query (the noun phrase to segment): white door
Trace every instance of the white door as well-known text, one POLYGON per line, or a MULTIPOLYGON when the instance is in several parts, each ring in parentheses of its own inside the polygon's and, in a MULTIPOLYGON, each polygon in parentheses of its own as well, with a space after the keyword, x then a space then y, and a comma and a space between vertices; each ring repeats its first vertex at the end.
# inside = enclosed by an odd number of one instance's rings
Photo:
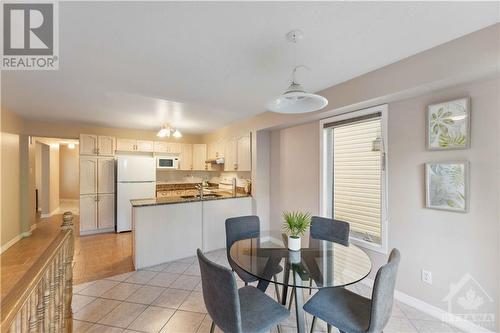
POLYGON ((110 136, 99 136, 98 139, 98 155, 105 156, 114 156, 115 144, 115 138, 110 136))
POLYGON ((206 160, 207 148, 206 144, 193 144, 193 170, 205 170, 207 169, 206 160))
POLYGON ((97 189, 97 158, 92 157, 80 156, 80 194, 91 194, 96 193, 97 189))
POLYGON ((98 139, 97 135, 80 134, 79 146, 81 155, 97 155, 98 139))
POLYGON ((80 223, 80 231, 84 232, 85 231, 89 231, 97 229, 97 197, 94 193, 94 195, 84 195, 80 196, 80 213, 79 217, 80 223))
POLYGON ((114 193, 115 189, 115 162, 114 158, 100 158, 96 161, 98 162, 97 184, 98 188, 97 193, 114 193))
POLYGON ((116 140, 116 150, 119 151, 135 151, 136 149, 136 147, 137 141, 132 139, 124 139, 120 138, 116 140))
POLYGON ((237 141, 234 139, 229 139, 225 144, 225 159, 224 170, 227 171, 235 171, 237 168, 237 141))
POLYGON ((250 136, 246 136, 238 139, 237 146, 237 170, 240 171, 251 171, 251 140, 250 136))
POLYGON ((184 143, 180 145, 179 168, 181 170, 192 170, 193 168, 193 153, 192 144, 188 144, 184 143))
POLYGON ((153 141, 141 140, 137 140, 136 146, 136 150, 142 152, 153 152, 154 150, 154 143, 153 141))
POLYGON ((156 193, 156 182, 144 182, 140 183, 136 182, 137 183, 117 183, 117 211, 116 209, 117 216, 117 232, 127 231, 131 231, 131 212, 132 208, 130 200, 135 199, 139 199, 154 198, 156 193))
POLYGON ((156 159, 152 157, 142 156, 119 156, 117 159, 117 173, 116 177, 118 182, 133 182, 156 181, 156 159))
POLYGON ((114 228, 115 218, 115 198, 114 194, 99 194, 97 204, 97 211, 98 229, 109 229, 114 228))

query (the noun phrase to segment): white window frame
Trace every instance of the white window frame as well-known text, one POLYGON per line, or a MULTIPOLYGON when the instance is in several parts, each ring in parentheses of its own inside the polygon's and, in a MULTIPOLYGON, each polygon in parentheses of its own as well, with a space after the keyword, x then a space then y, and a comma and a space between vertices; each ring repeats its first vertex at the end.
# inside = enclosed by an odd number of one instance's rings
POLYGON ((341 114, 335 116, 320 120, 319 124, 320 130, 320 184, 320 204, 319 211, 321 216, 328 217, 328 208, 330 203, 328 201, 328 192, 330 189, 326 186, 327 180, 327 155, 327 148, 326 135, 324 129, 325 124, 377 113, 381 113, 381 130, 384 149, 383 162, 385 167, 382 173, 381 190, 382 194, 381 203, 381 244, 375 244, 356 237, 350 236, 350 241, 359 246, 379 253, 388 254, 388 166, 388 106, 385 104, 364 109, 341 114))

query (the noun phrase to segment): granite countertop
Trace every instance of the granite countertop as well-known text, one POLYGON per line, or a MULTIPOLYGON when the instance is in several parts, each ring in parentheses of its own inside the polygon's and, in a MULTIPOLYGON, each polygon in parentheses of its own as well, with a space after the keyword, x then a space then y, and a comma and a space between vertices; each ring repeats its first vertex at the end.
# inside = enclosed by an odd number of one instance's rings
POLYGON ((156 184, 159 185, 175 185, 192 184, 199 184, 203 182, 201 181, 184 181, 181 180, 177 181, 157 181, 156 184))
POLYGON ((178 197, 151 198, 147 199, 138 199, 130 200, 132 207, 141 207, 162 205, 184 203, 204 201, 219 200, 236 198, 240 198, 251 197, 251 194, 246 194, 238 193, 234 196, 228 193, 224 194, 220 192, 221 196, 215 197, 204 197, 202 201, 199 197, 186 198, 178 197))

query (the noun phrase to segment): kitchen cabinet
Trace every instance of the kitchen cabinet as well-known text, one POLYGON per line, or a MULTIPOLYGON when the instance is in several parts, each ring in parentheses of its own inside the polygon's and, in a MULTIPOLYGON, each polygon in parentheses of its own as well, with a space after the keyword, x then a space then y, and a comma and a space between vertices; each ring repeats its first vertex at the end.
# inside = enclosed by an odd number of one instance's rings
POLYGON ((145 140, 137 140, 136 147, 136 151, 143 152, 153 152, 154 150, 154 143, 153 141, 145 140))
POLYGON ((115 217, 115 198, 114 194, 98 194, 97 199, 97 223, 99 229, 114 229, 115 217))
POLYGON ((223 142, 215 142, 207 145, 207 159, 214 159, 222 157, 224 157, 225 153, 224 154, 225 148, 225 143, 223 142))
POLYGON ((88 134, 80 134, 80 155, 91 155, 110 156, 114 156, 115 144, 115 138, 110 136, 100 136, 88 134))
POLYGON ((203 251, 205 252, 225 248, 226 244, 225 224, 225 220, 230 217, 252 215, 252 197, 246 197, 244 198, 239 198, 216 200, 203 201, 202 213, 203 219, 203 251))
POLYGON ((93 195, 80 195, 80 210, 79 212, 80 216, 80 231, 83 232, 91 231, 97 229, 97 195, 91 194, 93 195))
POLYGON ((193 146, 192 144, 182 143, 180 145, 179 166, 179 170, 193 170, 193 146))
POLYGON ((97 192, 97 158, 93 157, 81 156, 80 159, 80 194, 93 194, 97 192))
POLYGON ((118 138, 116 141, 116 150, 118 151, 129 152, 153 152, 154 150, 154 142, 149 140, 142 140, 126 139, 118 138))
POLYGON ((237 143, 237 171, 251 171, 251 136, 245 136, 238 138, 237 143))
POLYGON ((208 168, 207 164, 204 162, 206 162, 207 146, 206 144, 193 144, 192 149, 193 152, 192 157, 193 170, 207 170, 208 168))
POLYGON ((237 140, 235 139, 231 139, 226 141, 225 146, 225 158, 224 171, 236 171, 237 169, 237 140))
POLYGON ((162 153, 177 154, 181 153, 181 144, 179 143, 165 142, 159 141, 155 141, 154 144, 154 152, 157 153, 162 153))
POLYGON ((97 145, 97 154, 101 156, 114 156, 115 148, 115 138, 110 136, 98 136, 97 145))
POLYGON ((112 158, 98 158, 97 161, 97 193, 115 193, 115 160, 112 158))

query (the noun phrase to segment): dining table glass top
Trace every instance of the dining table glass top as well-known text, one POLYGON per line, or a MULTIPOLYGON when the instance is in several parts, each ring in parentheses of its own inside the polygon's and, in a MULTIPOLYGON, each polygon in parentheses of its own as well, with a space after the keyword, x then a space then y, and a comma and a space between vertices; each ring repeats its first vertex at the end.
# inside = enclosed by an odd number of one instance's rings
POLYGON ((302 237, 301 251, 289 251, 286 245, 287 237, 280 231, 266 231, 257 233, 250 238, 237 241, 230 247, 230 257, 238 267, 259 279, 292 287, 301 288, 341 287, 355 283, 363 279, 370 273, 372 265, 369 256, 359 247, 351 243, 347 246, 325 240, 311 238, 308 234, 302 237))

